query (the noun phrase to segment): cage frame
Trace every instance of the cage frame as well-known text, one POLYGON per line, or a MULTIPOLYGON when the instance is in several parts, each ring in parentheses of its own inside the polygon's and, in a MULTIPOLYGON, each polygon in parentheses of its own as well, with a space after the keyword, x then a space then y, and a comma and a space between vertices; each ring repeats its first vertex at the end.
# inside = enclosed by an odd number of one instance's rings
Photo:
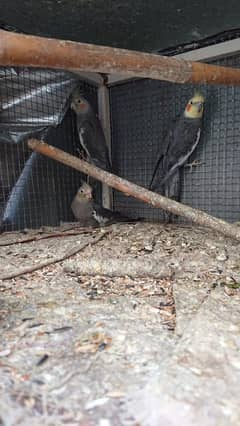
MULTIPOLYGON (((102 123, 106 136, 108 147, 111 148, 111 134, 109 88, 120 83, 138 79, 155 78, 161 81, 161 66, 165 67, 164 57, 162 56, 163 63, 159 62, 160 73, 152 77, 150 69, 151 59, 158 64, 157 55, 147 54, 149 62, 143 74, 138 71, 136 77, 133 75, 129 77, 125 75, 115 74, 111 70, 108 77, 100 72, 93 72, 81 71, 84 69, 100 69, 97 64, 92 66, 91 48, 98 55, 102 48, 106 58, 113 52, 112 48, 90 45, 89 46, 80 43, 68 42, 73 50, 79 47, 78 55, 83 48, 83 55, 86 54, 86 62, 83 62, 79 69, 68 67, 65 69, 78 75, 82 81, 86 81, 94 85, 97 89, 98 111, 99 117, 102 123), (148 73, 149 69, 149 77, 147 77, 148 73)), ((239 70, 238 70, 223 68, 226 77, 221 77, 218 66, 212 67, 206 64, 206 68, 202 67, 201 63, 190 62, 194 60, 203 61, 210 61, 220 57, 232 56, 239 53, 239 38, 233 40, 206 47, 193 50, 178 55, 174 55, 175 58, 184 59, 184 61, 179 61, 180 68, 183 73, 182 80, 177 78, 177 70, 174 71, 174 75, 168 78, 167 75, 163 79, 174 82, 183 83, 199 82, 203 81, 215 84, 239 84, 239 70), (214 69, 217 74, 216 81, 214 78, 214 69), (191 71, 187 71, 187 67, 193 67, 191 71), (194 72, 196 73, 194 78, 194 72)), ((33 48, 39 49, 42 43, 50 46, 55 43, 59 47, 58 56, 63 45, 57 40, 45 39, 32 36, 26 36, 33 48)), ((17 47, 12 43, 16 34, 11 33, 8 41, 7 35, 3 43, 6 42, 6 51, 2 55, 2 62, 3 66, 9 63, 8 55, 17 47), (10 45, 7 44, 10 39, 10 45), (8 53, 8 46, 10 51, 8 53)), ((105 186, 102 197, 104 206, 112 208, 112 191, 105 186)), ((19 54, 14 58, 10 60, 16 65, 21 63, 21 49, 24 54, 25 48, 21 44, 25 36, 17 35, 21 48, 19 54)), ((116 54, 120 54, 119 65, 119 69, 126 70, 127 64, 124 65, 124 58, 127 52, 120 49, 116 49, 116 54)), ((44 67, 57 68, 54 62, 48 62, 48 52, 45 58, 44 67), (50 63, 54 66, 49 65, 50 63)), ((107 69, 112 70, 116 69, 113 62, 108 62, 105 60, 103 67, 107 69), (111 63, 113 63, 113 67, 111 69, 111 63)), ((133 52, 132 58, 135 56, 144 61, 145 53, 133 52)), ((36 67, 36 61, 33 57, 33 63, 30 59, 29 67, 36 67)), ((70 63, 75 63, 76 59, 71 57, 71 52, 68 59, 70 63)), ((177 62, 169 62, 169 67, 177 67, 177 62)), ((29 53, 23 58, 23 63, 29 60, 29 53)), ((63 61, 59 68, 64 69, 63 61)), ((131 52, 128 52, 129 57, 131 58, 131 52)), ((133 69, 129 72, 133 74, 133 69)), ((4 30, 0 32, 6 33, 4 30)), ((63 48, 68 47, 64 45, 63 48)))

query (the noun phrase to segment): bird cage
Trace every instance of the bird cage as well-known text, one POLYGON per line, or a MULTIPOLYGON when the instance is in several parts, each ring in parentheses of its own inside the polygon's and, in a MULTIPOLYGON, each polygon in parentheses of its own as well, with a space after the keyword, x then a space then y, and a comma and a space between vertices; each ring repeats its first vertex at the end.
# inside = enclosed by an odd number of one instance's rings
MULTIPOLYGON (((159 148, 174 119, 183 112, 184 107, 196 88, 200 89, 206 99, 202 133, 200 142, 188 162, 181 170, 181 194, 180 201, 228 221, 239 221, 240 210, 239 181, 240 145, 239 141, 240 125, 239 107, 240 103, 240 88, 236 86, 198 85, 180 84, 148 79, 138 79, 124 80, 119 79, 105 84, 108 95, 109 108, 108 124, 111 134, 111 158, 114 173, 144 187, 149 187, 159 148)), ((0 222, 3 230, 33 228, 44 226, 56 226, 63 222, 74 220, 70 205, 85 175, 27 149, 26 140, 33 136, 76 156, 79 156, 80 144, 74 113, 69 107, 69 98, 74 89, 80 85, 83 92, 97 113, 99 101, 98 83, 84 80, 76 73, 63 71, 31 68, 13 68, 1 67, 0 72, 1 97, 0 114, 0 159, 1 163, 0 176, 0 222)), ((132 218, 141 218, 152 221, 164 221, 164 216, 161 210, 114 190, 113 194, 112 209, 132 218)), ((223 66, 240 67, 240 58, 239 53, 210 62, 223 66)), ((97 193, 98 202, 102 197, 100 183, 97 193)), ((175 221, 183 220, 175 217, 175 221)))
MULTIPOLYGON (((175 118, 183 112, 184 107, 196 88, 202 92, 206 100, 204 110, 204 116, 202 134, 198 146, 189 159, 187 165, 181 169, 181 201, 189 205, 231 222, 240 220, 240 116, 239 112, 240 100, 240 88, 236 86, 185 85, 147 79, 143 80, 128 81, 117 84, 110 88, 112 121, 112 152, 114 168, 117 174, 144 187, 148 186, 152 176, 160 144, 175 118)), ((122 192, 114 191, 114 208, 134 217, 144 217, 150 220, 163 220, 162 211, 131 197, 126 197, 122 192)), ((235 55, 210 62, 221 66, 240 67, 240 55, 235 55)))
POLYGON ((93 107, 97 112, 97 90, 95 86, 82 81, 74 74, 60 71, 28 68, 2 68, 0 70, 1 101, 0 110, 0 127, 1 131, 0 142, 0 222, 3 230, 11 230, 29 228, 36 228, 42 226, 56 226, 63 222, 74 220, 70 207, 73 198, 81 183, 85 179, 84 175, 68 167, 33 152, 27 148, 26 141, 31 136, 41 139, 68 152, 73 155, 78 156, 81 148, 76 128, 74 113, 69 107, 69 97, 74 88, 79 85, 93 107))

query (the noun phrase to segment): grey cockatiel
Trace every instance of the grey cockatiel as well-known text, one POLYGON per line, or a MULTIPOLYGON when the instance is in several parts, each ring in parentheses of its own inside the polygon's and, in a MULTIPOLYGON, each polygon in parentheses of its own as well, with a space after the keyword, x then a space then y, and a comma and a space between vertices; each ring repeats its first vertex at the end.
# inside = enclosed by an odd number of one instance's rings
POLYGON ((88 161, 101 168, 107 171, 111 171, 111 166, 109 158, 109 154, 103 130, 100 122, 92 107, 88 101, 87 101, 78 88, 72 95, 71 100, 71 107, 74 111, 76 115, 76 120, 79 137, 80 142, 86 153, 88 161))
POLYGON ((128 222, 132 220, 124 216, 117 212, 114 212, 99 205, 94 201, 92 191, 92 187, 88 183, 84 183, 79 189, 71 205, 71 208, 76 219, 84 226, 103 226, 108 225, 112 223, 119 222, 128 222))
POLYGON ((195 93, 193 97, 188 102, 185 108, 183 115, 176 120, 174 125, 170 128, 164 141, 163 142, 163 149, 156 164, 150 185, 150 189, 161 194, 174 199, 179 200, 180 194, 180 169, 194 151, 200 139, 202 124, 204 97, 199 93, 195 93))
POLYGON ((74 216, 79 222, 82 226, 96 226, 98 225, 97 221, 93 218, 93 206, 92 193, 92 189, 87 183, 83 183, 79 189, 72 202, 71 207, 74 216))

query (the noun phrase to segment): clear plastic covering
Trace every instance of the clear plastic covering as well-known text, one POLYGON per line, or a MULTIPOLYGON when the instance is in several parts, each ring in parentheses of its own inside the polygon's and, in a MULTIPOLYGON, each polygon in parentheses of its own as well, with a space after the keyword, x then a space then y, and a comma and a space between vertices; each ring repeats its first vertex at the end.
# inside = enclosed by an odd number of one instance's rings
POLYGON ((42 138, 47 142, 75 155, 77 155, 80 145, 75 129, 75 115, 69 108, 69 100, 72 93, 79 84, 95 103, 95 90, 89 85, 79 80, 78 76, 72 73, 56 70, 5 67, 0 69, 0 230, 8 230, 39 227, 44 224, 49 225, 57 225, 60 220, 73 220, 69 205, 81 181, 79 173, 29 150, 24 142, 30 137, 42 138))
POLYGON ((48 70, 28 68, 0 68, 0 142, 18 143, 27 137, 33 134, 44 134, 50 125, 56 127, 62 120, 68 107, 68 100, 72 91, 79 83, 78 77, 72 73, 55 70, 48 70))

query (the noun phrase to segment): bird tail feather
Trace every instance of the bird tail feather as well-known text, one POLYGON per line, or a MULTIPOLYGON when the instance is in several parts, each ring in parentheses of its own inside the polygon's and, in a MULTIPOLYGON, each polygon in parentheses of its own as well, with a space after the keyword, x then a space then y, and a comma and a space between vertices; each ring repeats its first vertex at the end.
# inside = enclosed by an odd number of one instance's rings
POLYGON ((162 184, 163 176, 164 176, 162 164, 162 157, 161 157, 156 164, 151 181, 149 187, 149 189, 155 192, 162 193, 164 189, 163 185, 162 184))

